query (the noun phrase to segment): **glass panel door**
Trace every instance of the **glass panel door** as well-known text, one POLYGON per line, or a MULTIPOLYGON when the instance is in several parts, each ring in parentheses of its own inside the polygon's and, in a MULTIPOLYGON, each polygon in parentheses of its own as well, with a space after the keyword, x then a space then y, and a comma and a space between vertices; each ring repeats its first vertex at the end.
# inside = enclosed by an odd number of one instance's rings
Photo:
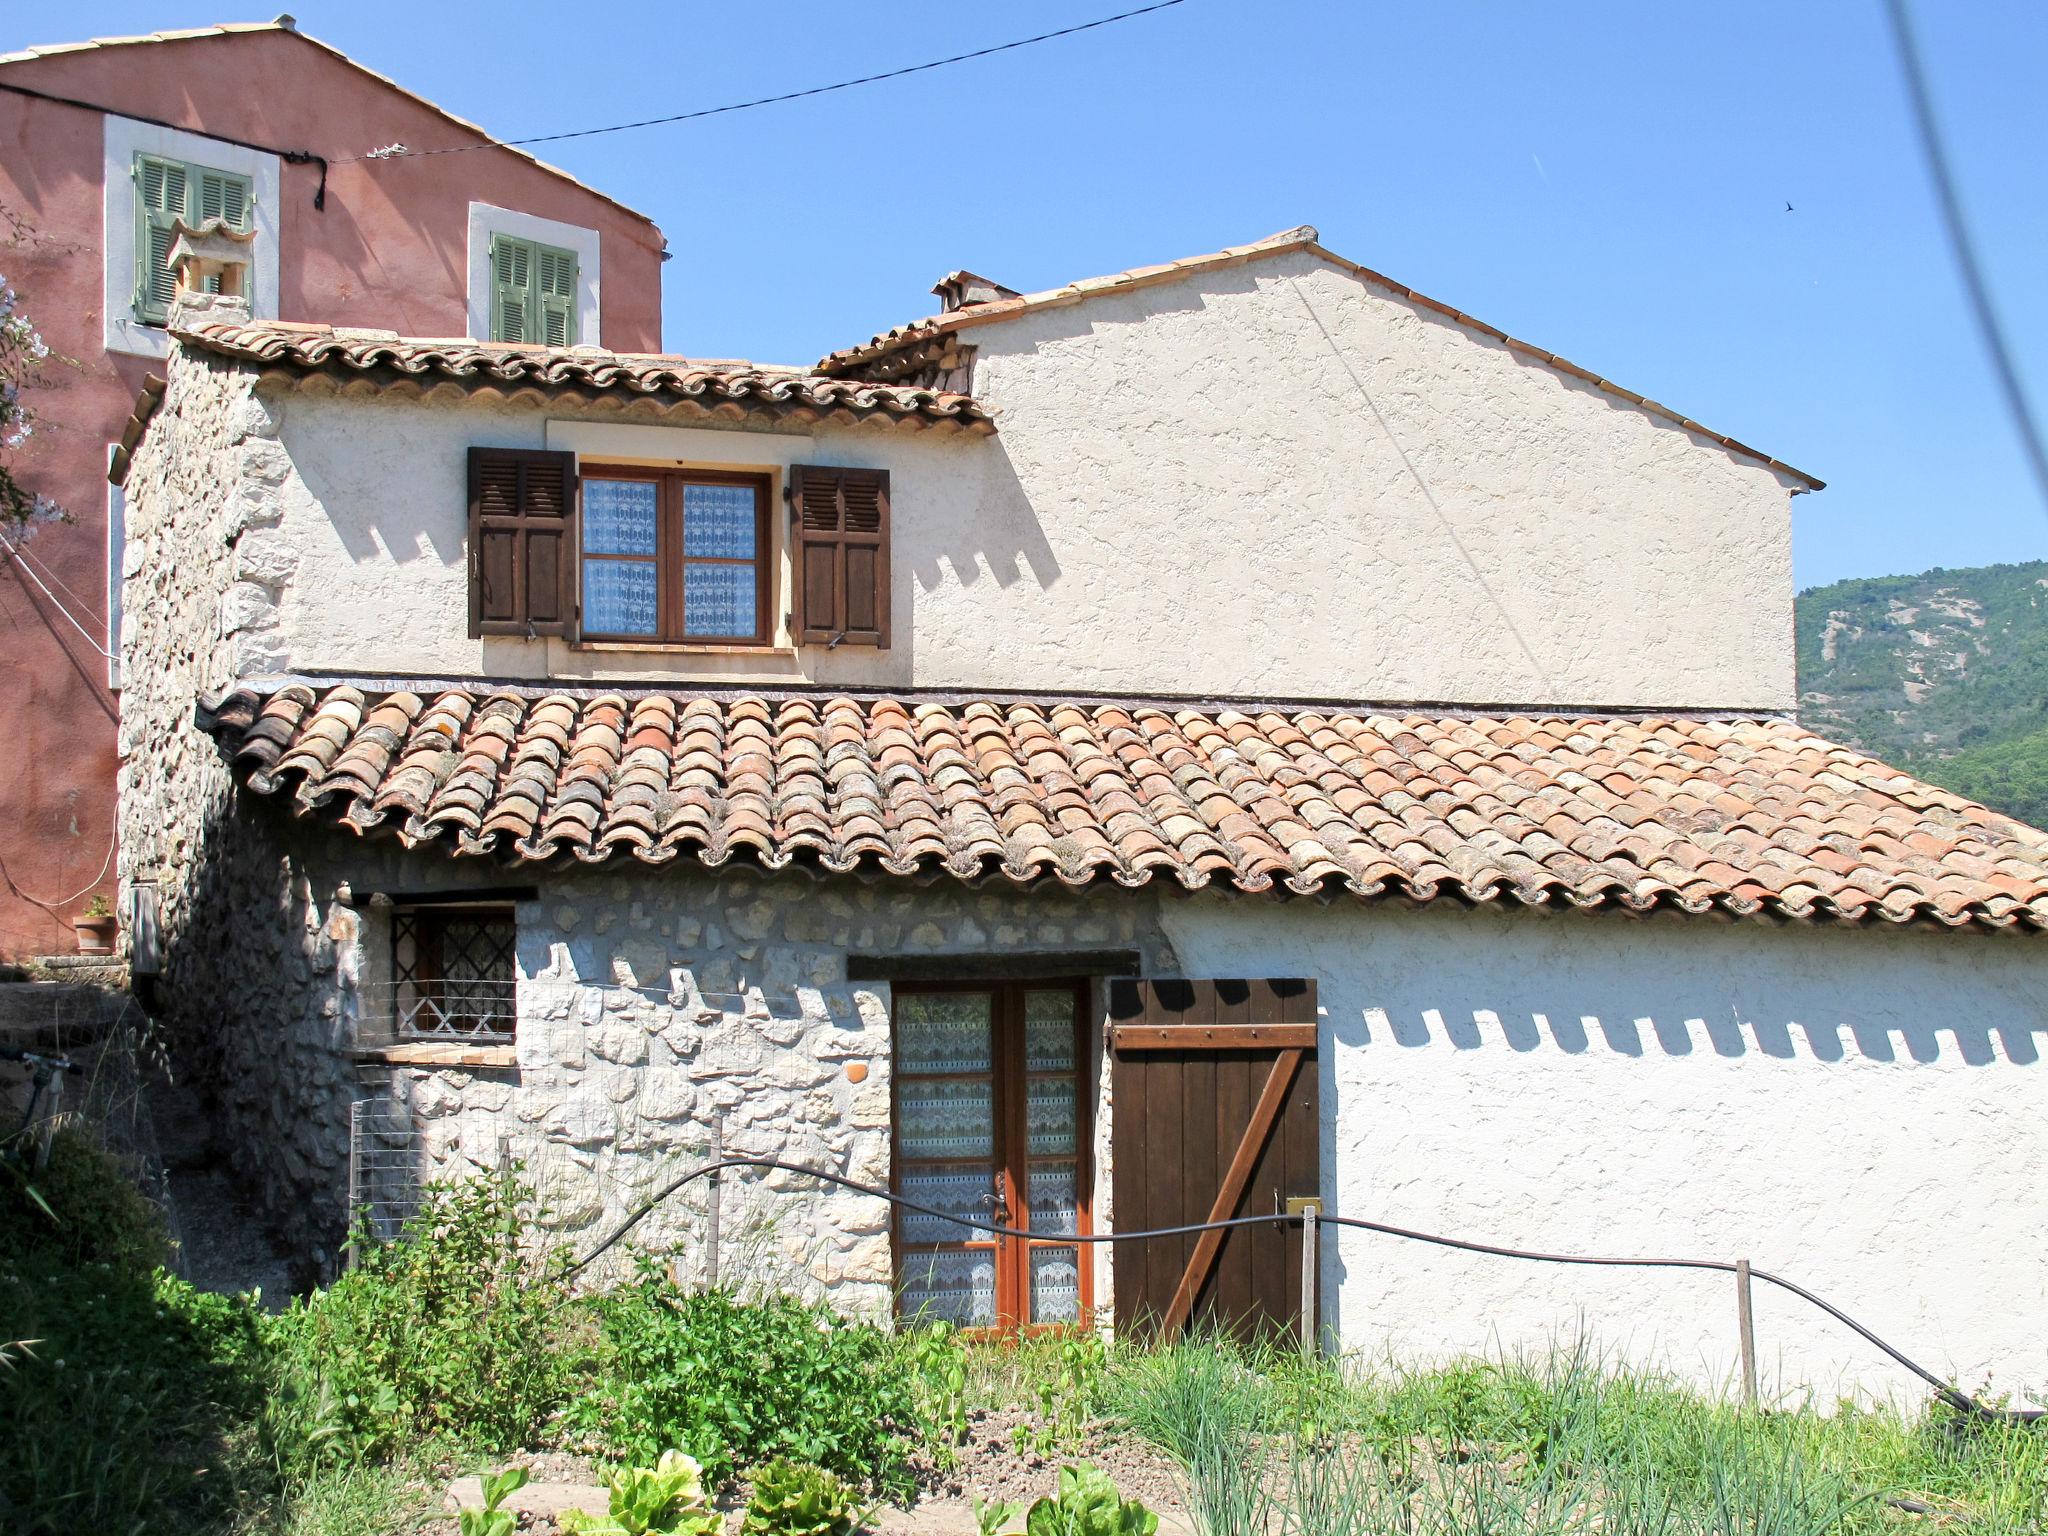
MULTIPOLYGON (((895 1182, 900 1196, 938 1211, 992 1223, 997 1221, 995 1058, 995 997, 989 992, 960 992, 900 994, 895 1006, 895 1182)), ((961 1327, 990 1328, 998 1326, 997 1241, 945 1218, 898 1207, 896 1218, 900 1312, 906 1319, 945 1320, 961 1327)))
POLYGON ((1039 1243, 1038 1234, 1072 1236, 1080 1232, 1080 1182, 1079 1013, 1075 988, 1026 989, 1022 998, 1022 1064, 1025 1087, 1025 1133, 1022 1157, 1027 1208, 1025 1224, 1033 1234, 1024 1275, 1026 1321, 1038 1325, 1072 1324, 1081 1321, 1080 1245, 1039 1243))
POLYGON ((1084 1322, 1087 1305, 1082 1247, 1071 1239, 1087 1232, 1087 1073, 1083 1071, 1081 985, 1037 985, 895 990, 895 1176, 897 1192, 929 1211, 897 1210, 895 1225, 900 1315, 1003 1330, 1084 1322), (958 1225, 962 1216, 1022 1231, 1029 1236, 997 1237, 958 1225))

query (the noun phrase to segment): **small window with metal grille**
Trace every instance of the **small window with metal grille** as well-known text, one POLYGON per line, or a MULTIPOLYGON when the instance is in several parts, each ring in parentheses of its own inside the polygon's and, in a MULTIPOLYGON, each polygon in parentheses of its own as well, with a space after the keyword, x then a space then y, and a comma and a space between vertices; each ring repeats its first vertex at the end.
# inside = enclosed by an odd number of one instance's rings
POLYGON ((393 1031, 399 1039, 507 1042, 513 1038, 516 1013, 516 926, 513 906, 503 904, 397 906, 392 923, 393 1031))

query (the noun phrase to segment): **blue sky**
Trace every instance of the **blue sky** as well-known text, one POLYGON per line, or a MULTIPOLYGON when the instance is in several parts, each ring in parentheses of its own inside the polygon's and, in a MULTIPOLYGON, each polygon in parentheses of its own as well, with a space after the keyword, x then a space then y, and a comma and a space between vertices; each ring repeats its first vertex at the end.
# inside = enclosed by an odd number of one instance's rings
MULTIPOLYGON (((1830 489, 1795 502, 1799 583, 2048 555, 2048 522, 1994 388, 1939 227, 1878 0, 1636 4, 1189 0, 1163 13, 940 72, 707 121, 544 146, 539 153, 657 218, 677 255, 665 271, 666 344, 675 351, 799 363, 929 309, 929 283, 960 265, 1025 290, 1240 242, 1306 221, 1336 250, 1821 476, 1830 489)), ((553 3, 501 0, 489 8, 382 0, 291 0, 303 28, 506 138, 721 104, 899 66, 1114 12, 1119 0, 960 5, 553 3)), ((1958 5, 1917 0, 1923 45, 1971 216, 2014 345, 2036 396, 2048 395, 2048 91, 2048 8, 2015 0, 1958 5)), ((216 0, 82 0, 58 12, 0 17, 0 46, 231 20, 216 0)), ((365 150, 337 123, 328 153, 365 150)))

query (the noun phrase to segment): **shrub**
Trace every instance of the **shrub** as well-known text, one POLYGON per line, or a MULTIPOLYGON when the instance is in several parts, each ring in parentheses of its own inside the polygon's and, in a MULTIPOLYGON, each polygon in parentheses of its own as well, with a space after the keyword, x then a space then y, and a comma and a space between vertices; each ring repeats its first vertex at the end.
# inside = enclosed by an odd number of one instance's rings
POLYGON ((835 1474, 823 1469, 778 1458, 756 1476, 741 1527, 741 1536, 848 1536, 865 1517, 866 1509, 854 1491, 835 1474))
POLYGON ((699 1459, 715 1484, 736 1469, 784 1456, 806 1461, 894 1493, 911 1489, 905 1432, 918 1424, 910 1362, 884 1331, 785 1296, 745 1303, 726 1291, 687 1292, 645 1260, 636 1279, 595 1301, 602 1334, 599 1384, 576 1408, 574 1423, 625 1457, 647 1463, 664 1447, 683 1446, 699 1459))
POLYGON ((315 1455, 332 1451, 353 1459, 373 1459, 436 1437, 491 1452, 530 1444, 569 1394, 574 1364, 565 1344, 567 1289, 556 1281, 554 1259, 529 1252, 522 1238, 530 1192, 513 1175, 429 1186, 426 1207, 395 1243, 366 1251, 360 1266, 327 1289, 299 1302, 276 1323, 288 1411, 295 1419, 295 1434, 315 1455))
POLYGON ((53 1133, 46 1165, 30 1174, 23 1160, 30 1155, 32 1136, 20 1135, 0 1143, 0 1264, 42 1255, 69 1265, 101 1263, 144 1277, 168 1256, 167 1236, 160 1212, 137 1190, 118 1160, 82 1131, 68 1126, 53 1133))

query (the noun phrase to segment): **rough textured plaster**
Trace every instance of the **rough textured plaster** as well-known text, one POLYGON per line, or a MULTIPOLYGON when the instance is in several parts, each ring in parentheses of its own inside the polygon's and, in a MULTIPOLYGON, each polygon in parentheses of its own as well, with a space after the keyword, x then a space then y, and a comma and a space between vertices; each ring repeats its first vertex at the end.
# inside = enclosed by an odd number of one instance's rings
POLYGON ((994 439, 872 428, 725 433, 761 463, 836 462, 889 467, 894 489, 895 648, 742 659, 598 653, 464 636, 462 449, 476 441, 532 446, 596 429, 642 458, 719 461, 701 446, 713 431, 622 425, 567 430, 576 408, 364 401, 302 392, 285 434, 301 473, 286 526, 307 554, 301 582, 285 595, 281 637, 294 665, 308 670, 819 681, 827 684, 1663 707, 1790 708, 1794 700, 1788 490, 1775 473, 1303 255, 982 327, 977 388, 1002 414, 994 439))
MULTIPOLYGON (((1935 1370, 1971 1385, 2048 1395, 2048 1350, 2041 1335, 2048 1220, 2035 1171, 2048 1164, 2048 1033, 2039 1008, 2043 952, 2027 940, 1561 916, 1281 905, 1205 898, 1165 903, 1161 922, 1188 975, 1317 975, 1324 1021, 1325 1181, 1334 1212, 1547 1251, 1750 1259, 1820 1293, 1935 1370)), ((1732 1278, 1536 1265, 1349 1233, 1327 1267, 1345 1347, 1413 1359, 1546 1345, 1584 1328, 1602 1344, 1709 1381, 1728 1382, 1737 1362, 1732 1278)), ((1759 1286, 1755 1301, 1760 1362, 1767 1383, 1830 1403, 1838 1389, 1921 1397, 1921 1384, 1793 1297, 1759 1286)))

